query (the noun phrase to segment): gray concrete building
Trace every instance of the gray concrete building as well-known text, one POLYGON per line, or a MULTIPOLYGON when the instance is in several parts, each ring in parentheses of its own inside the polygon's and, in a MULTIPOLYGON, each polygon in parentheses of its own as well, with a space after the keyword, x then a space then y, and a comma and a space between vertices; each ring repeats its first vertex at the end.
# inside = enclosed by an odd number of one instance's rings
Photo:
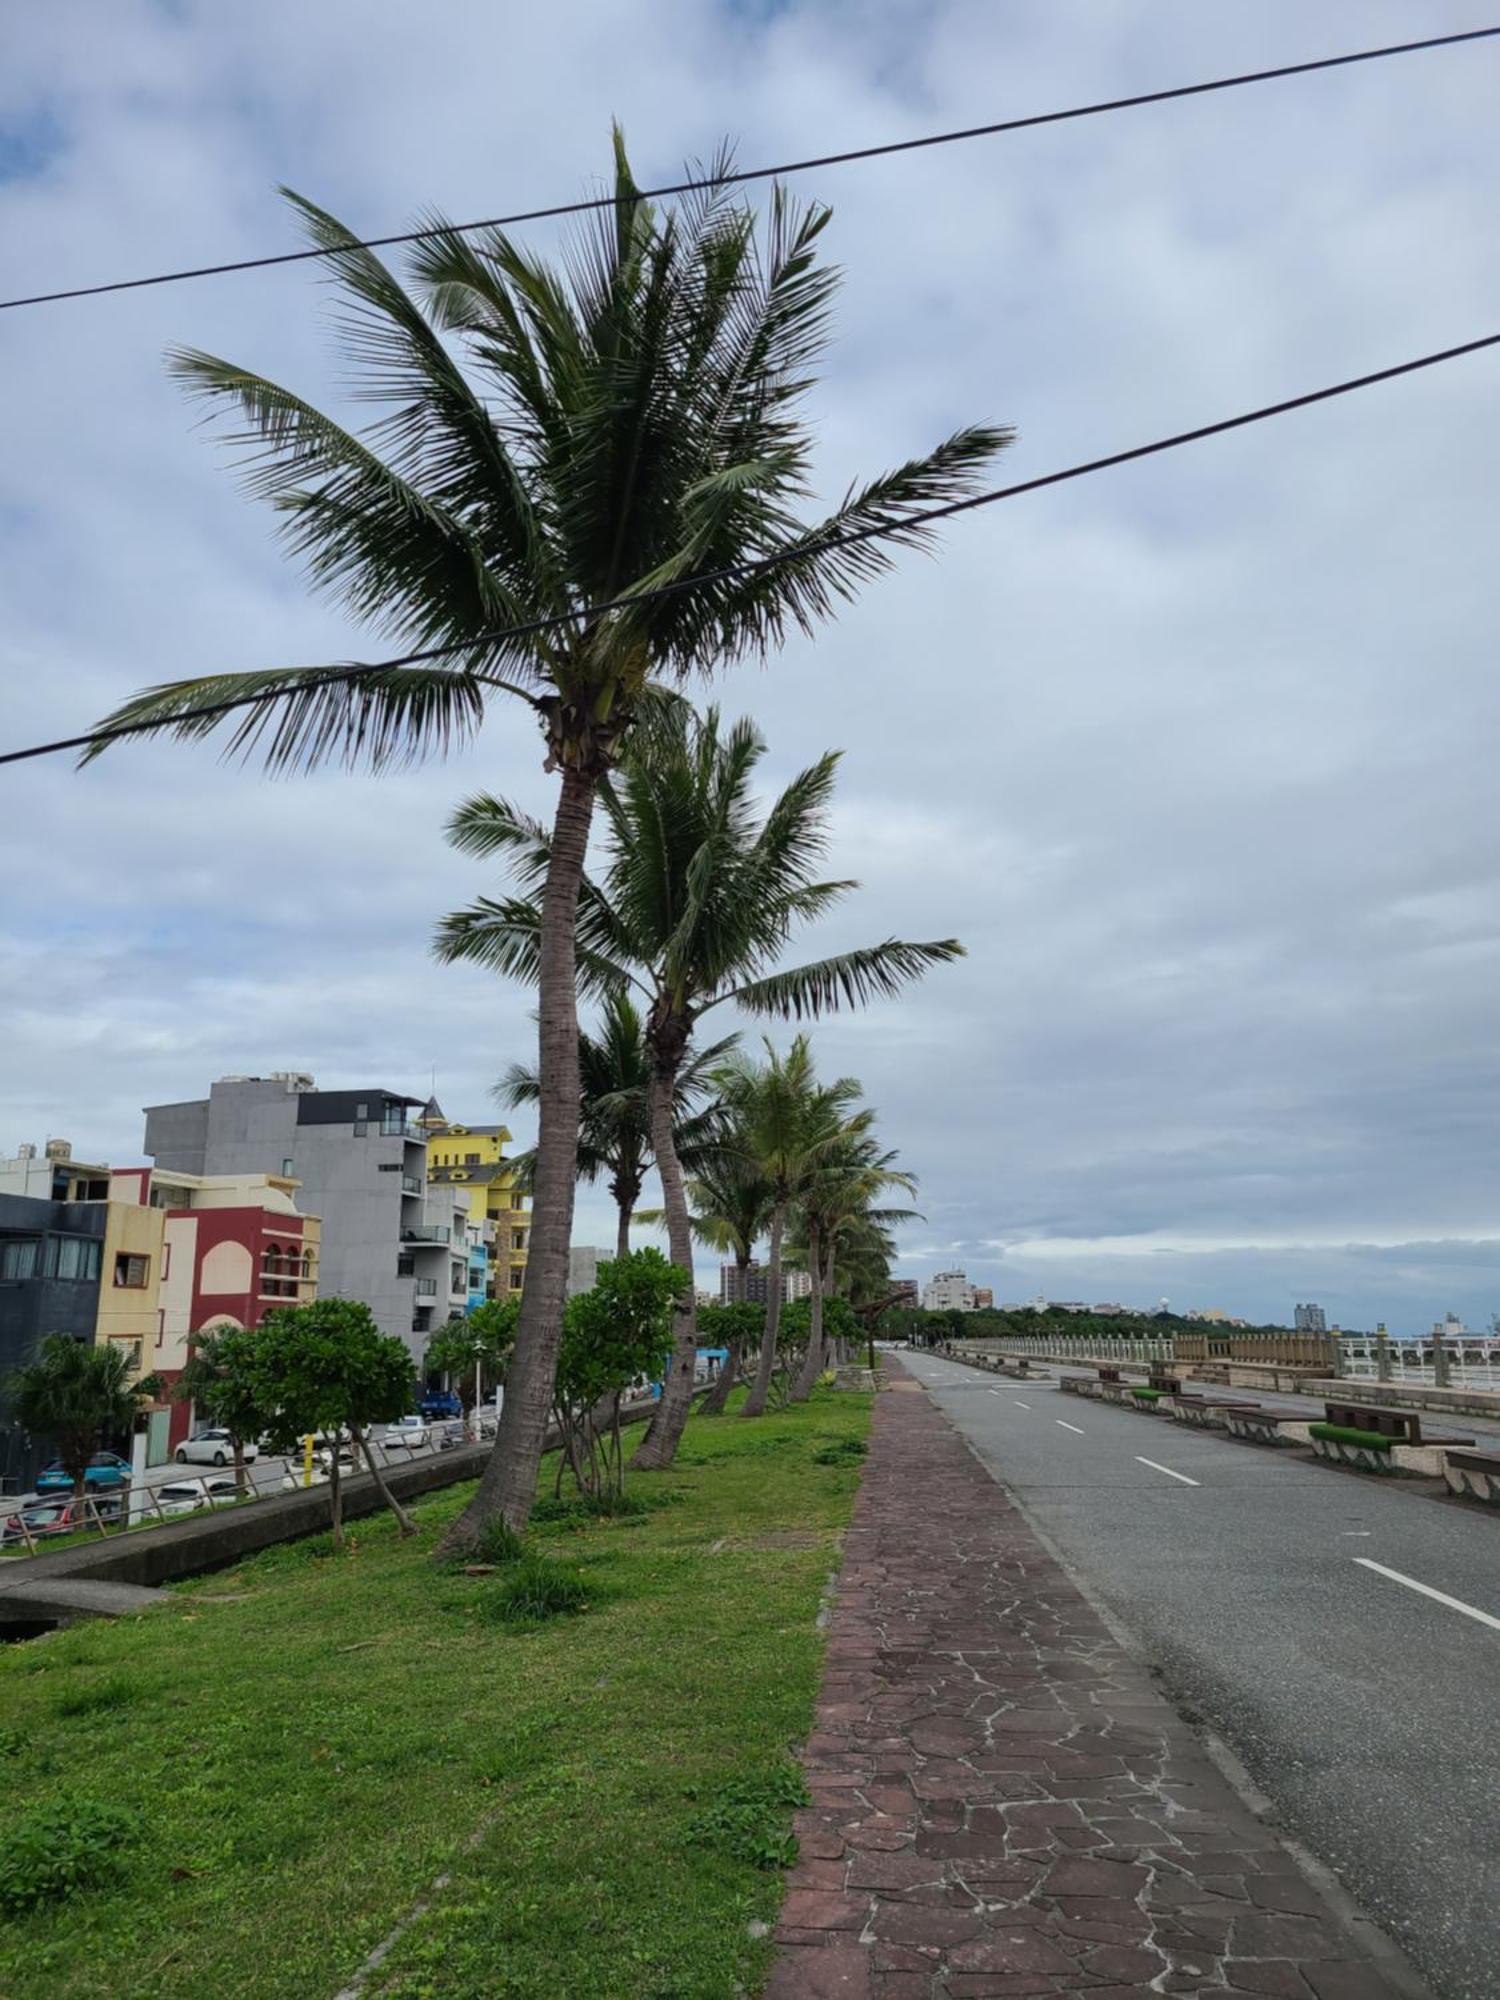
POLYGON ((107 1203, 0 1192, 0 1494, 16 1494, 29 1490, 41 1463, 51 1456, 51 1441, 33 1438, 18 1426, 8 1404, 6 1385, 13 1370, 29 1361, 42 1337, 59 1332, 85 1343, 93 1343, 99 1308, 103 1246, 107 1217, 107 1203))
POLYGON ((249 1172, 293 1175, 300 1183, 299 1206, 322 1219, 320 1294, 363 1300, 384 1332, 403 1338, 419 1363, 429 1333, 466 1306, 467 1278, 464 1219, 447 1192, 427 1187, 425 1136, 413 1118, 424 1101, 380 1088, 323 1092, 305 1072, 276 1072, 264 1077, 229 1076, 216 1081, 204 1099, 147 1107, 144 1150, 158 1168, 194 1174, 249 1172))

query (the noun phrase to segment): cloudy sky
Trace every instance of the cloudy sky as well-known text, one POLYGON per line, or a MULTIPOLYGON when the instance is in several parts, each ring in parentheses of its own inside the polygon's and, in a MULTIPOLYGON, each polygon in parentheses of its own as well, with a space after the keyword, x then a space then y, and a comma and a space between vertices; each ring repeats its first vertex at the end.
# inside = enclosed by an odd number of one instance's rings
MULTIPOLYGON (((847 750, 832 865, 865 883, 819 944, 960 934, 971 954, 908 1000, 820 1034, 826 1066, 859 1073, 924 1191, 904 1270, 961 1264, 1000 1295, 1170 1300, 1279 1319, 1309 1296, 1346 1324, 1417 1330, 1448 1307, 1481 1324, 1500 1306, 1499 815, 1495 809, 1494 493, 1499 359, 1482 356, 1325 408, 993 510, 953 527, 937 561, 914 557, 823 637, 722 685, 723 704, 761 717, 780 778, 830 744, 847 750)), ((57 0, 0 20, 0 231, 9 293, 295 246, 274 186, 284 181, 373 232, 434 204, 461 219, 590 192, 618 115, 646 180, 732 137, 749 165, 1479 24, 1471 5, 1275 0, 1233 9, 1187 0, 820 0, 715 6, 692 0, 261 1, 57 0)), ((848 274, 817 417, 827 494, 974 419, 1018 426, 1006 473, 1019 479, 1500 328, 1494 107, 1500 44, 1483 44, 805 177, 836 211, 828 242, 848 274)), ((63 758, 2 772, 0 1152, 58 1133, 92 1156, 139 1157, 142 1104, 198 1094, 216 1074, 306 1067, 325 1085, 436 1086, 451 1116, 489 1117, 488 1085, 528 1044, 527 996, 426 956, 434 918, 491 884, 441 841, 446 808, 481 782, 545 811, 550 793, 529 729, 499 714, 464 756, 394 777, 268 781, 201 746, 133 745, 78 775, 63 758)), ((169 343, 207 346, 336 404, 342 393, 316 277, 299 267, 0 316, 0 671, 7 744, 76 731, 142 683, 206 670, 346 657, 362 643, 335 609, 312 599, 162 373, 169 343)), ((603 1205, 584 1194, 576 1239, 609 1241, 603 1205)))

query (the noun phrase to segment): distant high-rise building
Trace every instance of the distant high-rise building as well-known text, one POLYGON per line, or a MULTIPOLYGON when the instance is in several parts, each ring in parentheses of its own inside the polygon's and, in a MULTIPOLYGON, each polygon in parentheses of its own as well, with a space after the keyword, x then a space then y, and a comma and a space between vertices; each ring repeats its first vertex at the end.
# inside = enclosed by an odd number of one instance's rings
MULTIPOLYGON (((742 1268, 734 1262, 723 1263, 720 1270, 719 1303, 729 1304, 743 1301, 765 1305, 769 1297, 769 1274, 766 1266, 754 1259, 742 1268)), ((789 1302, 809 1296, 811 1291, 811 1276, 804 1270, 784 1266, 781 1286, 783 1302, 789 1302)))
POLYGON ((570 1248, 567 1290, 568 1297, 595 1289, 600 1264, 612 1260, 614 1252, 600 1247, 575 1245, 570 1248))
POLYGON ((1321 1306, 1313 1303, 1297 1303, 1294 1312, 1294 1327, 1297 1332, 1322 1333, 1327 1331, 1325 1312, 1321 1306))
POLYGON ((976 1308, 974 1290, 962 1270, 936 1273, 923 1289, 922 1302, 924 1309, 931 1311, 972 1311, 976 1308))
POLYGON ((975 1286, 973 1290, 973 1301, 975 1310, 992 1310, 994 1305, 994 1296, 992 1288, 975 1286))

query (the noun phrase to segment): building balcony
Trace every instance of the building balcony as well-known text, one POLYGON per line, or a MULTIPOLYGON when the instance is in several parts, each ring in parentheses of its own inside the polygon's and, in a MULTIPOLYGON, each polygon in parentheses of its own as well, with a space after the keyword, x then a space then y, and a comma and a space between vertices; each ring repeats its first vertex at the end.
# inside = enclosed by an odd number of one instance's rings
POLYGON ((432 1225, 417 1225, 403 1224, 401 1230, 401 1241, 417 1245, 449 1245, 452 1240, 452 1232, 448 1228, 432 1225))
POLYGON ((403 1193, 420 1196, 425 1192, 424 1182, 419 1178, 404 1172, 401 1176, 401 1188, 403 1193))

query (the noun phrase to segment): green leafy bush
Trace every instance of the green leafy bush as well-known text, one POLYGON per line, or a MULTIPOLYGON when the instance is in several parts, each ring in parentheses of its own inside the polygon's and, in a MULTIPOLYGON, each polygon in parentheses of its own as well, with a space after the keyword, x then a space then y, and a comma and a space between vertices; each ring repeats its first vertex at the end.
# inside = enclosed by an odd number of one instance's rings
POLYGON ((1145 1387, 1134 1387, 1131 1391, 1132 1398, 1141 1402, 1152 1403, 1161 1400, 1163 1392, 1156 1389, 1145 1387))
POLYGON ((863 1439, 845 1438, 827 1444, 812 1454, 813 1463, 824 1465, 843 1465, 863 1459, 867 1455, 868 1445, 863 1439))
POLYGON ((480 1601, 480 1614, 491 1622, 521 1628, 539 1625, 559 1616, 575 1615, 588 1609, 590 1592, 580 1576, 528 1550, 507 1566, 501 1577, 486 1590, 480 1601))
POLYGON ((101 1801, 76 1799, 53 1802, 19 1815, 0 1839, 0 1909, 12 1915, 113 1882, 123 1869, 119 1850, 139 1831, 137 1817, 124 1808, 101 1801))
POLYGON ((720 1786, 688 1825, 687 1838, 691 1844, 715 1848, 751 1865, 770 1870, 790 1867, 797 1859, 798 1841, 787 1822, 790 1811, 809 1802, 800 1768, 789 1763, 735 1778, 720 1786))
POLYGON ((1309 1436, 1327 1441, 1342 1443, 1350 1446, 1371 1448, 1388 1452, 1397 1440, 1389 1436, 1356 1428, 1317 1422, 1309 1426, 1309 1436))

